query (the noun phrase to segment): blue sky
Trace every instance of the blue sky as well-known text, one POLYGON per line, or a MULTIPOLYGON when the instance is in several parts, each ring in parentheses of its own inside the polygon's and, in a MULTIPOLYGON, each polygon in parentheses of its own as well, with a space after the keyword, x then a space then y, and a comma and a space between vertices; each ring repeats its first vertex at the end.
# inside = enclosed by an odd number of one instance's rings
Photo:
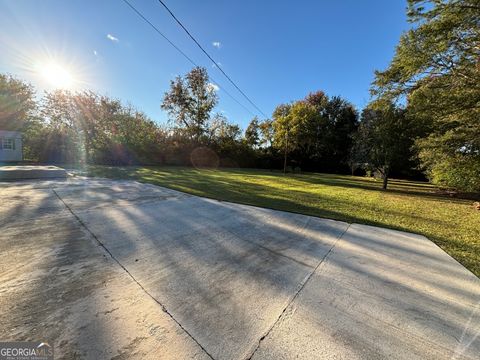
MULTIPOLYGON (((277 104, 303 98, 310 91, 322 90, 331 95, 341 95, 360 108, 369 101, 369 88, 375 69, 383 69, 388 65, 401 33, 409 27, 405 15, 406 0, 300 0, 296 1, 276 0, 245 0, 241 1, 201 0, 164 0, 171 9, 241 88, 268 116, 277 104)), ((31 82, 40 92, 54 88, 42 75, 45 64, 54 62, 68 71, 75 80, 74 89, 89 88, 123 100, 146 112, 151 118, 164 123, 168 118, 159 105, 172 77, 188 72, 193 66, 146 24, 121 0, 41 0, 0 0, 0 72, 14 74, 31 82)), ((208 68, 210 75, 255 114, 255 110, 212 65, 156 0, 130 0, 132 4, 197 63, 208 68)), ((232 121, 244 127, 253 116, 220 90, 217 111, 222 112, 232 121)))

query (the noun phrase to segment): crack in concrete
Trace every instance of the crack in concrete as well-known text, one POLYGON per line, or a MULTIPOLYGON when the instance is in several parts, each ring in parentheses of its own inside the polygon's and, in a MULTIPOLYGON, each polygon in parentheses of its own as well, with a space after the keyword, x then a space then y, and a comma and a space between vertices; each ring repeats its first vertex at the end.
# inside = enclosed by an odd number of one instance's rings
POLYGON ((285 258, 294 262, 298 264, 309 268, 313 268, 313 266, 301 261, 294 258, 290 256, 274 250, 267 247, 263 245, 257 243, 257 242, 246 239, 241 239, 244 241, 259 247, 277 256, 279 256, 285 258))
POLYGON ((201 348, 210 359, 215 360, 211 354, 190 334, 186 328, 185 329, 166 308, 165 306, 146 290, 141 284, 129 271, 110 251, 98 238, 86 225, 80 218, 68 205, 59 195, 54 188, 51 188, 53 192, 56 196, 64 205, 67 209, 76 219, 83 228, 95 239, 98 244, 130 277, 143 291, 147 295, 161 307, 162 311, 166 313, 192 340, 201 348))
MULTIPOLYGON (((146 290, 143 286, 129 271, 110 251, 86 225, 80 218, 57 193, 53 187, 51 189, 56 196, 63 204, 66 208, 76 219, 79 223, 95 240, 98 244, 127 274, 142 290, 147 295, 160 306, 162 310, 199 346, 210 359, 215 360, 215 359, 193 336, 186 328, 182 326, 180 322, 167 310, 165 306, 146 290)), ((294 295, 287 302, 281 313, 265 333, 261 336, 256 345, 251 352, 244 360, 251 360, 260 346, 262 342, 281 321, 289 315, 289 310, 296 299, 316 271, 324 262, 333 250, 336 245, 348 230, 352 224, 348 224, 346 228, 335 241, 327 252, 313 269, 299 284, 294 295)), ((282 254, 252 241, 251 243, 256 245, 275 254, 286 258, 307 267, 312 268, 311 266, 284 254, 282 254)), ((310 221, 310 219, 308 219, 301 232, 304 232, 310 221)))
POLYGON ((352 224, 348 224, 346 228, 334 242, 329 250, 314 268, 311 273, 307 275, 304 279, 299 285, 296 292, 293 296, 288 302, 281 313, 268 330, 260 338, 257 344, 251 353, 251 354, 246 357, 245 360, 251 360, 254 355, 259 348, 263 340, 266 338, 279 322, 281 322, 284 317, 288 316, 289 312, 288 310, 316 271, 324 262, 333 250, 337 243, 341 240, 344 235, 348 230, 352 224))

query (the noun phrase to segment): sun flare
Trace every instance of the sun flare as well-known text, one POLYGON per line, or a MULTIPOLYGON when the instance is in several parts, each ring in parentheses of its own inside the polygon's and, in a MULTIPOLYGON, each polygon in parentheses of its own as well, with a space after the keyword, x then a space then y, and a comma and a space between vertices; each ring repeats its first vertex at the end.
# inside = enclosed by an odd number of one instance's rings
POLYGON ((42 77, 52 86, 56 88, 63 89, 68 89, 72 88, 75 82, 74 78, 72 74, 68 69, 61 65, 54 62, 50 62, 39 67, 39 72, 42 77))

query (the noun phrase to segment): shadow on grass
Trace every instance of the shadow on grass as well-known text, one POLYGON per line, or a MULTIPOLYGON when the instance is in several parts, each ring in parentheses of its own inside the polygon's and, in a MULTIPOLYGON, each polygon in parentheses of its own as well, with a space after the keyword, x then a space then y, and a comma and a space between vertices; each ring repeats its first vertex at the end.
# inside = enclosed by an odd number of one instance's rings
MULTIPOLYGON (((73 194, 59 192, 63 198, 120 262, 131 272, 147 291, 164 305, 215 358, 247 358, 249 345, 257 342, 272 319, 258 323, 258 315, 274 311, 272 298, 283 303, 292 293, 306 273, 310 272, 332 244, 331 240, 341 235, 346 224, 279 212, 270 212, 261 208, 249 208, 187 195, 180 201, 174 197, 165 201, 163 195, 154 193, 168 190, 136 184, 123 184, 109 188, 107 184, 73 194), (137 201, 145 196, 152 196, 152 202, 137 201), (126 200, 128 205, 118 203, 119 198, 126 200), (95 209, 96 203, 103 203, 104 207, 95 209)), ((476 317, 470 327, 465 325, 470 314, 468 305, 474 303, 478 292, 470 283, 477 280, 439 251, 432 251, 432 244, 422 238, 402 233, 393 235, 377 228, 381 235, 373 236, 357 231, 353 239, 336 248, 328 260, 328 267, 333 272, 324 274, 327 282, 330 274, 366 280, 355 287, 369 296, 379 298, 382 305, 374 310, 388 315, 394 313, 409 327, 427 322, 436 324, 429 333, 433 338, 451 340, 463 333, 466 340, 475 339, 476 317), (461 314, 460 318, 450 316, 451 313, 461 314), (369 287, 372 282, 378 286, 369 287)), ((249 197, 241 202, 310 214, 314 207, 296 203, 293 199, 268 197, 269 186, 257 185, 247 189, 249 197)), ((212 194, 206 186, 223 190, 222 197, 241 198, 241 181, 226 182, 197 178, 191 174, 190 188, 207 196, 212 194)), ((389 339, 384 327, 374 326, 374 334, 359 337, 351 346, 354 353, 369 346, 368 339, 389 339)), ((349 302, 349 308, 341 310, 357 323, 363 322, 362 312, 351 311, 350 307, 362 307, 349 302)), ((150 183, 161 182, 164 175, 150 173, 140 179, 150 183)), ((322 209, 324 217, 337 218, 345 214, 334 209, 322 209)), ((188 181, 172 174, 170 179, 180 187, 187 187, 188 181)), ((310 312, 322 316, 323 312, 312 306, 310 312)), ((351 222, 366 222, 355 216, 350 216, 351 222)), ((472 354, 479 347, 476 341, 471 347, 472 354)), ((320 318, 316 324, 322 324, 329 319, 320 318)), ((339 301, 330 310, 338 311, 339 301)), ((338 327, 338 322, 332 322, 330 328, 338 327)), ((319 194, 320 201, 327 196, 319 194)), ((303 304, 307 309, 312 302, 303 304)))
MULTIPOLYGON (((322 174, 284 176, 283 174, 270 173, 259 170, 249 171, 241 169, 227 170, 199 170, 190 168, 176 167, 92 167, 89 175, 133 180, 150 183, 199 196, 226 201, 343 221, 390 228, 402 231, 419 233, 428 237, 478 276, 480 276, 480 242, 464 240, 475 236, 466 232, 480 232, 472 225, 464 234, 454 235, 448 228, 456 225, 428 216, 431 206, 444 206, 440 203, 466 205, 468 201, 435 194, 430 184, 413 183, 402 180, 392 180, 390 190, 382 191, 380 183, 367 178, 322 174), (381 198, 363 202, 362 200, 326 197, 321 194, 310 192, 305 188, 311 185, 341 188, 362 190, 365 197, 382 194, 389 195, 399 195, 405 203, 414 200, 424 200, 430 202, 425 204, 425 217, 392 207, 396 200, 391 198, 388 204, 383 203, 381 198), (380 220, 375 214, 382 214, 380 220), (432 200, 439 205, 431 205, 432 200), (352 211, 352 206, 356 206, 356 211, 352 211), (251 181, 259 178, 258 182, 251 181)), ((358 196, 353 191, 352 196, 358 196)))
MULTIPOLYGON (((49 190, 35 189, 36 197, 24 192, 13 206, 12 196, 6 192, 2 199, 9 207, 1 226, 15 227, 19 232, 4 233, 0 248, 6 253, 5 260, 15 285, 3 293, 6 316, 0 334, 22 340, 32 337, 54 339, 56 347, 65 358, 87 357, 103 358, 103 349, 120 340, 116 329, 104 316, 100 289, 111 286, 118 273, 116 267, 103 253, 70 213, 66 213, 61 198, 147 290, 158 300, 217 358, 247 358, 249 345, 258 343, 260 337, 272 323, 268 318, 255 328, 267 308, 278 317, 282 310, 271 307, 272 299, 281 298, 284 303, 328 248, 324 233, 341 234, 342 228, 338 223, 276 212, 272 214, 259 208, 244 212, 239 206, 186 196, 186 201, 166 201, 161 189, 135 184, 114 185, 91 181, 88 186, 56 188, 57 197, 49 190), (79 316, 71 317, 79 299, 84 299, 79 316), (37 224, 25 230, 21 223, 36 218, 37 224), (220 342, 232 352, 227 354, 216 345, 220 342), (33 260, 36 266, 31 269, 21 268, 33 260), (37 200, 29 205, 25 201, 29 196, 37 200), (21 287, 23 277, 30 282, 21 287), (254 313, 252 304, 260 304, 254 313), (156 199, 148 203, 149 196, 156 199), (248 286, 251 292, 242 291, 248 286)), ((392 241, 358 236, 358 240, 332 254, 328 262, 331 270, 339 269, 354 279, 367 279, 379 287, 361 289, 366 299, 374 290, 378 299, 387 298, 388 305, 373 308, 375 312, 403 319, 407 327, 421 326, 430 330, 429 335, 440 342, 445 339, 453 352, 452 338, 458 340, 460 350, 475 354, 480 347, 477 339, 478 317, 469 319, 468 305, 477 299, 474 289, 462 276, 465 272, 453 262, 445 262, 442 254, 411 247, 407 241, 392 241), (417 264, 414 272, 391 260, 392 254, 399 254, 403 260, 417 264), (425 291, 426 286, 436 291, 425 291)), ((224 174, 212 172, 209 177, 200 171, 157 171, 139 168, 118 169, 102 174, 115 178, 134 179, 204 196, 287 211, 384 226, 382 222, 370 221, 332 209, 319 208, 287 197, 293 190, 273 192, 269 185, 245 183, 241 178, 226 178, 224 174)), ((319 312, 313 301, 304 303, 307 313, 319 316, 314 326, 319 330, 332 329, 342 336, 349 336, 351 329, 339 329, 334 317, 349 316, 347 324, 363 324, 359 329, 370 331, 346 346, 360 358, 366 348, 376 349, 369 341, 391 342, 385 326, 373 326, 362 317, 361 303, 342 303, 341 291, 333 294, 339 301, 319 312)), ((411 342, 397 351, 413 351, 411 342)), ((327 196, 316 195, 320 204, 327 196)), ((304 197, 309 191, 295 190, 304 197)), ((272 352, 281 354, 281 349, 273 348, 272 352)), ((288 353, 290 359, 298 354, 288 353)), ((378 353, 384 359, 388 354, 378 353)))

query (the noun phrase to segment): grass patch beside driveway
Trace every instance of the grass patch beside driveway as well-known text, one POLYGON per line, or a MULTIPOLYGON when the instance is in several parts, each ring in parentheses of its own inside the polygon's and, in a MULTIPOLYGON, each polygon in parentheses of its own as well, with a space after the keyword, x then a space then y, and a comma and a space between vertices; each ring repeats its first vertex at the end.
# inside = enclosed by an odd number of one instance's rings
POLYGON ((122 167, 90 166, 87 171, 87 175, 119 179, 131 179, 158 185, 196 195, 227 201, 258 206, 350 222, 379 226, 425 235, 480 278, 480 211, 473 209, 472 200, 455 198, 437 193, 433 186, 426 183, 401 180, 390 180, 388 191, 382 191, 380 182, 370 178, 315 173, 287 175, 266 170, 236 169, 207 170, 182 167, 122 167))

